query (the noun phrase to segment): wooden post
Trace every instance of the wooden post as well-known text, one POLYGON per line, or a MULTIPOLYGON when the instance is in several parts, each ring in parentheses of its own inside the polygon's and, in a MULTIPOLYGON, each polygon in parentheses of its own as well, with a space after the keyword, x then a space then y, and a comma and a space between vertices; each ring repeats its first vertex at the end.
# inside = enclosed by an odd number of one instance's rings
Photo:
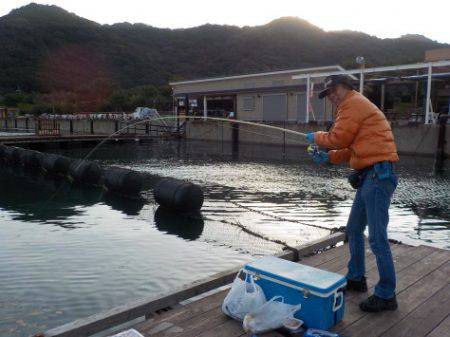
POLYGON ((380 106, 380 110, 384 112, 385 102, 385 88, 386 84, 384 83, 383 83, 381 85, 381 93, 380 106))
POLYGON ((221 124, 221 152, 223 155, 224 145, 224 121, 222 121, 221 124))
MULTIPOLYGON (((417 110, 418 100, 419 84, 419 80, 417 80, 415 84, 415 90, 414 107, 414 114, 416 114, 417 110)), ((418 72, 417 70, 416 75, 419 75, 419 71, 418 72)))
MULTIPOLYGON (((283 131, 283 158, 285 158, 286 152, 286 133, 287 132, 283 131)), ((283 121, 283 127, 285 130, 286 126, 286 123, 287 122, 283 121)))
POLYGON ((309 123, 310 98, 310 91, 311 79, 309 74, 308 74, 306 86, 306 115, 305 122, 308 123, 309 123))
POLYGON ((363 96, 364 92, 364 72, 365 66, 363 63, 361 67, 360 78, 359 91, 363 96))
POLYGON ((207 97, 206 94, 203 98, 203 112, 204 120, 208 119, 207 118, 208 113, 207 108, 207 97))
POLYGON ((428 68, 427 88, 426 97, 425 119, 425 124, 429 124, 430 123, 431 113, 431 93, 432 73, 432 68, 431 63, 428 68))
MULTIPOLYGON (((237 123, 233 123, 231 124, 232 128, 232 153, 234 157, 238 156, 239 150, 239 124, 237 123)), ((237 119, 238 117, 237 111, 236 96, 235 96, 233 100, 233 103, 234 119, 237 119)))
POLYGON ((446 135, 446 131, 447 121, 450 115, 450 114, 446 114, 448 115, 441 115, 439 118, 439 126, 437 146, 435 156, 435 157, 434 169, 437 174, 443 170, 445 155, 446 135))
POLYGON ((175 104, 174 111, 176 123, 176 128, 178 134, 180 131, 180 123, 178 111, 178 106, 176 105, 175 104))

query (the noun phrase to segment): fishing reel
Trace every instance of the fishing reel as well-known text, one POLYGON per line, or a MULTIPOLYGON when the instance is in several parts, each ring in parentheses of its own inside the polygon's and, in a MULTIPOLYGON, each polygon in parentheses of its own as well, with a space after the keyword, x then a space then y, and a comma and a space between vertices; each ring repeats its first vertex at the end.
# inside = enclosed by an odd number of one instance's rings
POLYGON ((312 156, 313 156, 318 153, 319 153, 319 149, 318 145, 313 143, 314 144, 310 144, 307 148, 307 153, 312 156))

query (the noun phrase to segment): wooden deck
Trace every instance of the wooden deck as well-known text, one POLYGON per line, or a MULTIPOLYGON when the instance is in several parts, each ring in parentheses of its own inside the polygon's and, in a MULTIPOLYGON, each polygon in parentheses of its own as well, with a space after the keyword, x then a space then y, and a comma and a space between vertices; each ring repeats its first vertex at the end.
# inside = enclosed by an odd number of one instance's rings
MULTIPOLYGON (((436 337, 450 336, 450 251, 433 248, 426 246, 414 247, 402 244, 392 244, 392 248, 397 276, 397 297, 400 308, 396 311, 373 314, 368 314, 359 310, 358 303, 367 297, 367 294, 348 292, 346 296, 346 310, 344 320, 333 329, 345 336, 359 336, 363 337, 382 336, 395 337, 399 336, 410 337, 431 336, 436 337)), ((246 336, 239 323, 230 319, 221 312, 220 306, 228 290, 223 290, 198 300, 155 315, 133 327, 147 337, 161 337, 165 336, 178 337, 202 336, 200 337, 216 336, 229 337, 246 336)), ((300 263, 339 273, 345 274, 349 255, 347 245, 342 245, 317 255, 301 259, 300 263)), ((369 293, 371 293, 378 277, 376 263, 373 256, 367 248, 366 268, 369 285, 369 293)), ((261 336, 282 336, 275 331, 261 336)))

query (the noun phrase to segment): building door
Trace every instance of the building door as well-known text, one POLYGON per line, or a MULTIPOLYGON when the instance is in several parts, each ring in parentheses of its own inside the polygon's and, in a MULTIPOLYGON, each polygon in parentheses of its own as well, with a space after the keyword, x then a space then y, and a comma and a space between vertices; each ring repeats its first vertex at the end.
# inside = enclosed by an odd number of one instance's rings
POLYGON ((263 95, 263 121, 287 121, 287 94, 270 94, 268 95, 263 95))

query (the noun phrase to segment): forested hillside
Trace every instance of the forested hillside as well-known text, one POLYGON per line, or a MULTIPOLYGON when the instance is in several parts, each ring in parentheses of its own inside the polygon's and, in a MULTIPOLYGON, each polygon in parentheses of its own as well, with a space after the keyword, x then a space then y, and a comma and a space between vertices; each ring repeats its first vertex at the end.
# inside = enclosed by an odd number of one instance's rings
POLYGON ((37 113, 48 110, 50 105, 62 111, 120 109, 131 109, 138 105, 150 105, 165 109, 170 103, 170 89, 167 85, 169 80, 186 79, 335 64, 340 64, 345 67, 355 67, 354 60, 357 55, 364 55, 369 66, 416 62, 423 60, 425 50, 449 46, 415 35, 410 35, 396 39, 383 39, 352 31, 327 32, 299 18, 281 18, 262 26, 240 28, 232 26, 206 25, 194 28, 173 30, 156 28, 148 25, 122 23, 111 25, 103 25, 84 19, 55 6, 31 4, 15 10, 0 18, 0 92, 3 98, 3 104, 18 105, 25 109, 32 109, 37 113))

